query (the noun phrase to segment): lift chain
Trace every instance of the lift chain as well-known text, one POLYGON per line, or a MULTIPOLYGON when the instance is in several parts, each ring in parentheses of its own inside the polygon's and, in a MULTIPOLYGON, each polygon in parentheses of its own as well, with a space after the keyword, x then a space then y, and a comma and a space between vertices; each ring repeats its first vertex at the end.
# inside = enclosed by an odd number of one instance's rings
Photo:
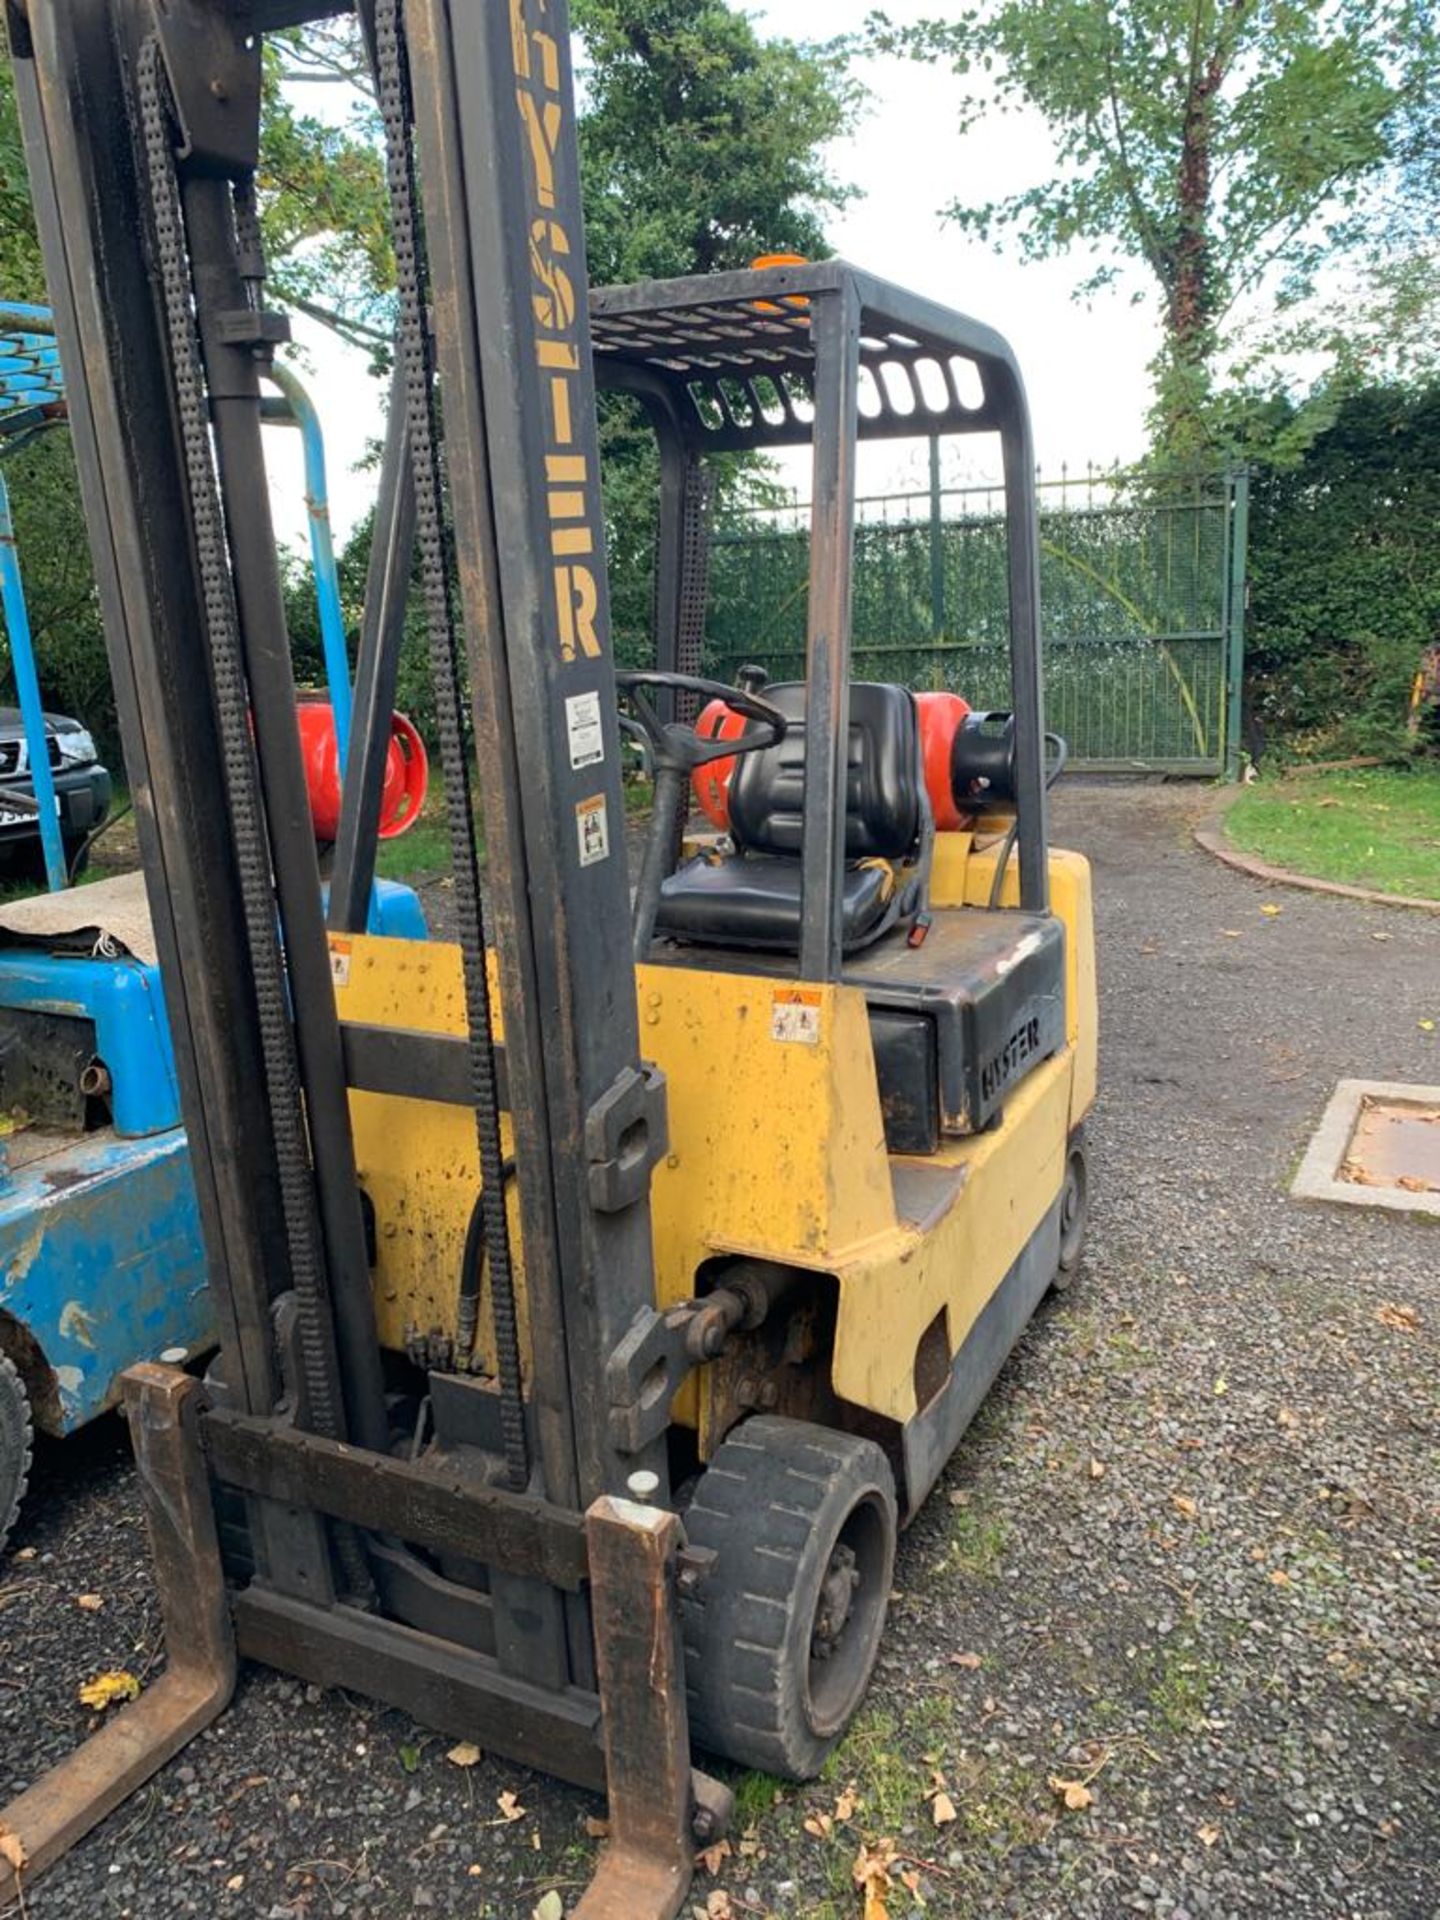
POLYGON ((255 984, 267 1097, 273 1119, 290 1273, 297 1299, 301 1347, 311 1422, 318 1433, 341 1438, 338 1370, 331 1334, 327 1274, 311 1177, 295 1044, 289 1013, 234 594, 212 453, 202 364, 194 314, 174 149, 175 112, 157 38, 152 36, 142 47, 138 72, 138 94, 166 326, 169 338, 202 587, 227 799, 232 819, 249 957, 255 984))
MULTIPOLYGON (((524 1488, 529 1475, 515 1287, 505 1196, 504 1168, 482 901, 474 834, 470 774, 462 719, 464 699, 450 578, 439 439, 436 428, 433 350, 426 319, 427 289, 416 189, 408 63, 403 45, 399 0, 379 0, 375 25, 377 95, 384 127, 399 305, 399 339, 416 504, 416 528, 427 621, 469 1032, 471 1079, 480 1159, 483 1238, 489 1268, 506 1466, 512 1486, 524 1488)), ((462 1290, 458 1343, 462 1356, 473 1346, 478 1297, 462 1290)))

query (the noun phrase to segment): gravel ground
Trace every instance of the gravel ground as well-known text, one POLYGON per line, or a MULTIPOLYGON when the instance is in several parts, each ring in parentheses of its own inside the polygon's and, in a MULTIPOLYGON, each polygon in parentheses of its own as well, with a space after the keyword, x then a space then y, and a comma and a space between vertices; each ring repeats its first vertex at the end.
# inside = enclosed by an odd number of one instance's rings
MULTIPOLYGON (((801 1791, 743 1777, 739 1830, 692 1898, 698 1914, 832 1920, 862 1911, 854 1868, 865 1846, 889 1917, 993 1915, 1432 1919, 1439 1910, 1440 1392, 1440 1238, 1433 1226, 1355 1210, 1307 1210, 1283 1197, 1288 1177, 1338 1077, 1440 1080, 1440 933, 1420 915, 1265 889, 1213 863, 1189 842, 1195 792, 1072 784, 1057 800, 1058 835, 1094 860, 1101 948, 1103 1092, 1091 1126, 1095 1208, 1089 1256, 1077 1286, 1036 1320, 901 1554, 891 1632, 871 1703, 823 1782, 801 1791)), ((230 1712, 26 1896, 32 1920, 87 1916, 494 1916, 526 1920, 551 1887, 569 1905, 588 1872, 599 1803, 489 1758, 464 1770, 402 1716, 250 1671, 230 1712)), ((75 1686, 107 1666, 150 1673, 161 1659, 135 1490, 117 1425, 105 1423, 76 1442, 43 1450, 17 1556, 0 1571, 0 1799, 17 1789, 87 1729, 75 1686)))

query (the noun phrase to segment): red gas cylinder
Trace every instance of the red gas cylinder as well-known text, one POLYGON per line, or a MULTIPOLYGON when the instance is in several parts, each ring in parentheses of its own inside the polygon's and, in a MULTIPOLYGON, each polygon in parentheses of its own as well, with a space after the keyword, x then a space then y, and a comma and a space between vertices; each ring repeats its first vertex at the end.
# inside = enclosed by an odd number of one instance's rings
MULTIPOLYGON (((736 762, 734 756, 726 756, 695 769, 692 774, 692 788, 696 803, 718 831, 727 832, 729 828, 728 791, 736 762)), ((746 720, 719 698, 708 703, 695 722, 696 733, 704 740, 735 739, 745 732, 746 720)))
MULTIPOLYGON (((298 704, 297 711, 312 823, 317 843, 331 844, 338 834, 341 781, 333 709, 328 701, 302 699, 298 704)), ((420 815, 428 785, 428 762, 422 738, 409 719, 397 712, 392 715, 391 736, 386 757, 378 830, 380 839, 395 838, 413 826, 420 815)))
POLYGON ((968 824, 971 816, 957 808, 952 787, 950 772, 953 741, 961 721, 971 710, 969 704, 960 696, 945 690, 917 693, 923 770, 936 828, 940 831, 954 831, 968 824))

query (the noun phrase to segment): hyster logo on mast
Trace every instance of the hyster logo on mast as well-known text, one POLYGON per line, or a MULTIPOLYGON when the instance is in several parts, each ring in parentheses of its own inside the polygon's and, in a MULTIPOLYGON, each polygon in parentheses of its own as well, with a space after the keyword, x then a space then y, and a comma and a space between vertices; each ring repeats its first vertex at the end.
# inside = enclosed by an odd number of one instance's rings
MULTIPOLYGON (((578 656, 599 657, 603 647, 596 627, 599 599, 592 559, 597 549, 595 505, 589 461, 576 436, 580 359, 577 291, 567 264, 575 252, 557 203, 555 164, 567 104, 561 89, 560 51, 555 35, 528 21, 526 0, 510 0, 511 41, 519 111, 526 138, 532 206, 529 228, 529 253, 533 283, 532 307, 537 328, 536 352, 545 399, 547 438, 545 462, 550 549, 562 656, 568 663, 578 656)), ((538 14, 545 14, 545 0, 539 0, 538 14)))

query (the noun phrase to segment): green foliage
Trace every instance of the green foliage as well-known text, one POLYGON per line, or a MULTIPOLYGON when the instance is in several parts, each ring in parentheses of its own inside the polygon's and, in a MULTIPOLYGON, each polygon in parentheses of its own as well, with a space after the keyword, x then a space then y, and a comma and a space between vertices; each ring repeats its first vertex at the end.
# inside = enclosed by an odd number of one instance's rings
MULTIPOLYGON (((15 520, 17 543, 43 701, 48 708, 76 716, 92 730, 102 755, 118 778, 121 770, 119 742, 102 627, 94 584, 69 435, 59 428, 44 434, 6 460, 6 478, 15 520)), ((3 651, 3 687, 7 703, 16 699, 8 646, 3 651)))
POLYGON ((30 203, 29 188, 11 72, 5 15, 0 14, 0 299, 36 303, 46 299, 44 276, 30 203))
POLYGON ((964 83, 962 125, 995 111, 1036 110, 1049 124, 1063 164, 1057 176, 1012 195, 980 201, 960 197, 946 210, 962 228, 1041 260, 1081 245, 1099 249, 1100 264, 1078 289, 1083 294, 1113 283, 1128 264, 1141 264, 1160 293, 1165 344, 1157 367, 1156 435, 1168 452, 1186 459, 1209 449, 1204 409, 1223 323, 1240 297, 1278 274, 1285 303, 1308 295, 1322 266, 1373 237, 1375 194, 1387 180, 1410 204, 1440 204, 1440 180, 1425 129, 1440 75, 1433 7, 1425 0, 1322 0, 1310 7, 1227 0, 985 0, 949 18, 898 30, 877 19, 878 44, 949 61, 964 83))
MULTIPOLYGON (((1281 738, 1292 750, 1315 755, 1407 751, 1404 723, 1409 689, 1423 649, 1440 633, 1440 385, 1440 380, 1416 391, 1387 386, 1358 391, 1344 398, 1298 463, 1259 470, 1253 483, 1249 557, 1251 603, 1247 631, 1247 694, 1253 720, 1269 739, 1281 738)), ((1272 430, 1283 429, 1287 402, 1270 402, 1272 430)))

